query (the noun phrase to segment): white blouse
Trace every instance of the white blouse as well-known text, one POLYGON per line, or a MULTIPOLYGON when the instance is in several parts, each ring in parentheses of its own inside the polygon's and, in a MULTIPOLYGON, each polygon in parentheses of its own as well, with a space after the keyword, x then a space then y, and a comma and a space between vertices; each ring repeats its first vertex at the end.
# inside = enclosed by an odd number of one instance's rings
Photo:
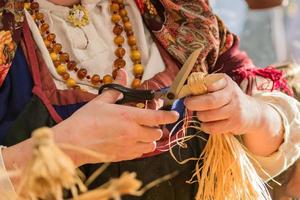
MULTIPOLYGON (((75 59, 82 66, 88 69, 89 73, 98 73, 102 75, 111 72, 114 55, 115 46, 113 43, 112 24, 110 21, 109 4, 109 0, 83 0, 83 2, 89 10, 91 19, 90 24, 81 29, 73 27, 65 20, 69 9, 65 7, 55 5, 44 0, 37 0, 41 6, 41 10, 46 14, 46 20, 50 25, 51 31, 55 32, 57 37, 57 41, 63 44, 64 51, 70 53, 72 59, 75 59), (98 2, 103 7, 101 12, 96 6, 98 2), (86 48, 87 37, 90 42, 86 48)), ((277 152, 267 157, 253 156, 267 173, 272 177, 276 176, 293 164, 300 157, 300 105, 298 101, 280 92, 255 92, 254 97, 268 103, 279 113, 282 118, 285 132, 284 141, 277 152)), ((144 79, 148 79, 152 77, 157 73, 163 71, 165 67, 161 57, 155 44, 151 38, 148 31, 144 27, 139 11, 134 2, 135 1, 127 1, 129 14, 135 32, 138 37, 139 46, 142 52, 143 58, 142 62, 145 66, 145 72, 144 79)), ((43 42, 38 30, 31 17, 27 13, 31 31, 42 53, 48 67, 55 81, 56 86, 60 89, 66 89, 65 85, 57 74, 51 60, 48 52, 43 42)), ((8 176, 0 177, 0 191, 12 191, 14 190, 8 176)), ((127 55, 125 59, 129 64, 126 69, 128 72, 130 81, 133 77, 131 71, 131 61, 127 55)), ((97 93, 86 82, 77 80, 90 92, 97 93)), ((3 162, 1 152, 0 154, 0 171, 5 171, 5 166, 3 162)), ((259 172, 266 181, 269 177, 259 171, 259 172)), ((127 52, 129 52, 128 46, 126 46, 127 52)))
MULTIPOLYGON (((88 11, 90 19, 89 24, 81 28, 75 27, 68 22, 67 19, 70 8, 62 6, 56 5, 46 0, 36 0, 40 5, 40 10, 45 16, 45 21, 50 25, 50 32, 56 33, 56 41, 62 44, 64 52, 69 53, 70 57, 77 62, 79 67, 86 68, 91 75, 98 74, 102 77, 107 74, 112 74, 113 63, 116 58, 113 52, 117 49, 113 41, 115 36, 112 32, 114 25, 111 21, 110 4, 109 0, 83 0, 82 3, 88 11), (101 9, 97 8, 101 5, 101 9)), ((144 69, 143 81, 151 78, 159 72, 164 71, 165 67, 164 63, 159 53, 158 49, 149 32, 144 26, 140 13, 134 1, 127 1, 127 5, 128 15, 132 23, 134 32, 137 38, 139 49, 142 55, 142 62, 144 69)), ((58 75, 53 64, 48 51, 44 44, 43 39, 34 21, 30 15, 26 13, 30 28, 33 34, 34 39, 42 53, 42 55, 54 79, 58 89, 67 89, 67 88, 60 75, 58 75)), ((124 58, 127 64, 125 68, 128 74, 128 85, 130 86, 134 77, 132 72, 133 64, 130 58, 130 48, 126 41, 123 46, 126 50, 126 54, 124 58)), ((91 83, 85 80, 78 79, 75 72, 70 72, 71 75, 81 87, 92 93, 97 94, 97 89, 91 87, 91 83)))

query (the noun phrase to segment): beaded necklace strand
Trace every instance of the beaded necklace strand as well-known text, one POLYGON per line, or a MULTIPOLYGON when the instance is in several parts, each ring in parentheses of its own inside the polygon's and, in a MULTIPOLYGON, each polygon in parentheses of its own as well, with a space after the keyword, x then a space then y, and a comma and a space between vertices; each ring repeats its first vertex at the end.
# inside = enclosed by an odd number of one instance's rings
POLYGON ((73 89, 80 89, 80 86, 76 82, 74 78, 72 78, 69 72, 72 71, 76 72, 78 79, 88 81, 96 88, 100 87, 103 84, 112 83, 115 78, 116 78, 118 70, 126 67, 126 62, 124 58, 126 51, 123 47, 126 39, 122 36, 124 31, 127 37, 127 42, 131 50, 130 57, 133 63, 133 68, 132 72, 135 77, 130 86, 135 89, 140 86, 144 71, 144 67, 141 63, 141 55, 137 45, 137 40, 133 31, 132 24, 129 19, 127 10, 125 7, 124 0, 111 0, 110 8, 111 14, 111 20, 114 25, 113 32, 115 35, 114 42, 117 47, 114 53, 115 53, 116 58, 113 64, 112 74, 107 74, 101 79, 100 75, 96 74, 90 75, 86 68, 79 68, 78 63, 70 58, 69 54, 63 51, 63 48, 61 44, 56 42, 56 34, 49 31, 49 24, 46 23, 44 19, 44 14, 39 9, 39 5, 37 2, 25 3, 25 8, 30 13, 39 29, 44 41, 44 43, 48 50, 53 63, 56 69, 56 72, 61 76, 68 88, 73 89))

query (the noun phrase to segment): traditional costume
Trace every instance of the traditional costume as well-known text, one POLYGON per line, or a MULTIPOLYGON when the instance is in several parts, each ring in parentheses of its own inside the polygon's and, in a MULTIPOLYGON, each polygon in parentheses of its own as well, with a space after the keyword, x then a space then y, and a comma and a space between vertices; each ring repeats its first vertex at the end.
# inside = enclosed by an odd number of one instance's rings
MULTIPOLYGON (((207 0, 186 1, 182 0, 146 0, 126 1, 125 5, 120 1, 119 9, 113 7, 108 0, 83 0, 82 4, 85 10, 72 10, 71 8, 55 5, 45 0, 26 2, 22 0, 1 0, 0 69, 0 144, 10 146, 29 138, 32 131, 41 126, 53 126, 65 119, 96 96, 100 84, 111 82, 115 76, 115 69, 124 68, 129 72, 130 85, 135 88, 160 90, 169 87, 181 66, 195 49, 201 48, 201 53, 194 71, 203 71, 209 73, 220 72, 228 74, 234 80, 249 94, 270 104, 276 109, 282 118, 285 130, 285 140, 278 151, 269 157, 254 156, 271 176, 275 176, 289 166, 300 153, 297 147, 300 139, 293 133, 300 129, 300 123, 298 119, 299 105, 294 99, 280 92, 281 91, 291 94, 281 73, 270 67, 265 69, 257 69, 245 53, 238 50, 239 41, 237 37, 228 31, 220 19, 214 15, 207 0), (119 10, 125 7, 127 11, 116 16, 112 15, 110 10, 119 10), (126 35, 128 45, 123 42, 126 35), (124 27, 118 27, 122 20, 124 27), (126 34, 121 34, 124 29, 126 34)), ((90 187, 96 187, 113 177, 118 177, 123 171, 136 171, 139 179, 146 183, 178 170, 178 176, 150 190, 141 198, 126 197, 123 199, 188 200, 193 199, 197 190, 196 184, 190 185, 185 183, 191 176, 195 166, 193 162, 180 166, 169 154, 166 147, 172 125, 163 128, 165 137, 159 142, 156 151, 139 159, 112 164, 90 187)), ((181 158, 199 157, 205 143, 202 139, 195 139, 188 143, 188 148, 181 152, 181 158)), ((181 119, 187 114, 181 99, 172 107, 181 114, 181 119)), ((87 176, 96 169, 98 165, 88 165, 81 168, 87 176)), ((158 101, 153 102, 144 102, 150 109, 158 109, 160 105, 158 101)), ((5 180, 4 184, 9 185, 9 180, 5 180)))

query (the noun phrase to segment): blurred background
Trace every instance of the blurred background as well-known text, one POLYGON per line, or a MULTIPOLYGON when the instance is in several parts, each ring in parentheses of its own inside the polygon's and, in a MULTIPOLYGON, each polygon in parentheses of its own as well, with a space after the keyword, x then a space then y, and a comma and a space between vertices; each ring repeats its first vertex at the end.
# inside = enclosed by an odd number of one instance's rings
MULTIPOLYGON (((231 31, 241 37, 241 49, 245 50, 253 60, 258 67, 266 67, 266 65, 290 62, 300 63, 300 0, 283 0, 280 5, 275 5, 274 7, 259 9, 249 9, 246 0, 211 0, 211 3, 215 11, 225 22, 231 31)), ((258 2, 256 7, 259 6, 259 2, 265 2, 262 0, 251 0, 258 2)))
MULTIPOLYGON (((246 51, 256 66, 262 68, 274 64, 279 69, 284 71, 287 79, 295 94, 295 96, 300 102, 300 0, 210 0, 214 10, 225 22, 231 31, 240 37, 241 41, 240 46, 242 50, 246 51)), ((271 181, 268 185, 271 185, 270 190, 273 200, 300 200, 300 160, 295 165, 275 179, 283 185, 280 186, 271 181)))

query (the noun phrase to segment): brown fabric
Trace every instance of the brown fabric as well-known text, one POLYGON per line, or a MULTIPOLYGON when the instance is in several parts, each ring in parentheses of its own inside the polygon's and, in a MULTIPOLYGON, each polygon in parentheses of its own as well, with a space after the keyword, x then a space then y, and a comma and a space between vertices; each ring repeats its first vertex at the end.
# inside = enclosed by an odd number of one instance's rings
POLYGON ((277 185, 274 181, 270 181, 269 184, 271 187, 269 190, 272 196, 272 200, 299 200, 300 198, 300 161, 297 161, 297 162, 284 172, 274 179, 277 181, 282 185, 277 185))

